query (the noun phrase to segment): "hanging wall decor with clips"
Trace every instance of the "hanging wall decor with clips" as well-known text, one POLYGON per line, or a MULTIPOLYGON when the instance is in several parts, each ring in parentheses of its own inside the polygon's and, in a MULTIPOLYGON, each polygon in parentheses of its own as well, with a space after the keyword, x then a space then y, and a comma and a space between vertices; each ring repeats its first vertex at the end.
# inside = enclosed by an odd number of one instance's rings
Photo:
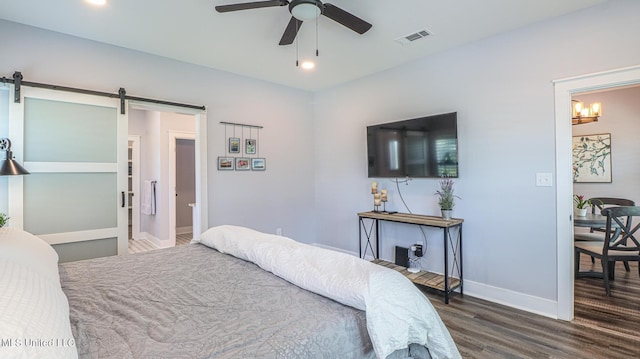
POLYGON ((218 170, 227 171, 266 171, 266 158, 260 157, 259 148, 260 144, 259 137, 262 126, 244 124, 228 122, 219 122, 225 126, 224 145, 224 155, 218 157, 218 170))

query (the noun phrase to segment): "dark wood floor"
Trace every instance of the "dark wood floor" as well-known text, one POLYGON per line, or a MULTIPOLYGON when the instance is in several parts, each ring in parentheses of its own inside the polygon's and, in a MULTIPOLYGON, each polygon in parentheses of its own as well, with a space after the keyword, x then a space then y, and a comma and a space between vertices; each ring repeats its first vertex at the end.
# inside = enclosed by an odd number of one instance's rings
MULTIPOLYGON (((466 296, 455 295, 446 306, 440 294, 426 293, 448 328, 461 353, 463 358, 583 358, 587 359, 604 358, 610 359, 623 358, 640 358, 640 282, 637 263, 631 263, 631 272, 626 272, 620 263, 616 269, 616 279, 612 289, 612 297, 606 297, 602 281, 597 279, 577 279, 575 287, 575 320, 571 322, 556 320, 466 296)), ((589 257, 582 260, 581 270, 588 269, 591 265, 589 257)), ((599 264, 593 267, 599 271, 599 264)))

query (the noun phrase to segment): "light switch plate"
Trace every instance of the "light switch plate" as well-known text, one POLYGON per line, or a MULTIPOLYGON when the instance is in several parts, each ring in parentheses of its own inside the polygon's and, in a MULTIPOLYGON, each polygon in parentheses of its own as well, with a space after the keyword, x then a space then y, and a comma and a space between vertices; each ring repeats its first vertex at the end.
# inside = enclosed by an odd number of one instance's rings
POLYGON ((544 172, 546 173, 536 173, 536 186, 553 186, 553 182, 552 173, 548 173, 544 172))

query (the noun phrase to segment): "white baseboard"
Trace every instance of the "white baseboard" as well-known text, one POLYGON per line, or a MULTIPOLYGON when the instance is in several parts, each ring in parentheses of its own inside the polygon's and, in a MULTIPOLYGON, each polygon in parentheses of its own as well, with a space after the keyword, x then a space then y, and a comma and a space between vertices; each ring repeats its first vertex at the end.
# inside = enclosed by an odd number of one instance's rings
POLYGON ((463 285, 465 297, 467 295, 492 302, 551 318, 558 319, 558 303, 551 300, 533 296, 526 294, 471 281, 465 279, 463 285))
POLYGON ((164 241, 159 239, 151 234, 147 232, 141 232, 140 234, 142 238, 146 239, 153 243, 156 247, 161 248, 166 248, 173 247, 176 243, 172 244, 167 240, 164 241))
MULTIPOLYGON (((310 245, 314 246, 339 252, 351 255, 359 258, 359 254, 355 252, 349 251, 339 248, 326 245, 319 243, 313 243, 310 245)), ((374 259, 371 255, 366 255, 364 259, 370 261, 374 259)))
MULTIPOLYGON (((471 281, 465 279, 463 285, 464 291, 464 295, 466 295, 496 303, 551 318, 557 319, 557 302, 497 287, 471 281)), ((358 253, 353 252, 330 246, 318 243, 314 243, 311 245, 344 253, 358 257, 358 253)), ((367 255, 366 260, 371 260, 374 258, 367 255)))

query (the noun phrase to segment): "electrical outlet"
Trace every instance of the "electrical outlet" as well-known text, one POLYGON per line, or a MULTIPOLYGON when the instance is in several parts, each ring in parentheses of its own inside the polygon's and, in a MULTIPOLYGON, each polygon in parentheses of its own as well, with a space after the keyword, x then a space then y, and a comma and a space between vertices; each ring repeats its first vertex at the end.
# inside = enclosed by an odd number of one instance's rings
POLYGON ((281 236, 282 234, 282 228, 277 228, 276 231, 276 235, 277 235, 281 236))

